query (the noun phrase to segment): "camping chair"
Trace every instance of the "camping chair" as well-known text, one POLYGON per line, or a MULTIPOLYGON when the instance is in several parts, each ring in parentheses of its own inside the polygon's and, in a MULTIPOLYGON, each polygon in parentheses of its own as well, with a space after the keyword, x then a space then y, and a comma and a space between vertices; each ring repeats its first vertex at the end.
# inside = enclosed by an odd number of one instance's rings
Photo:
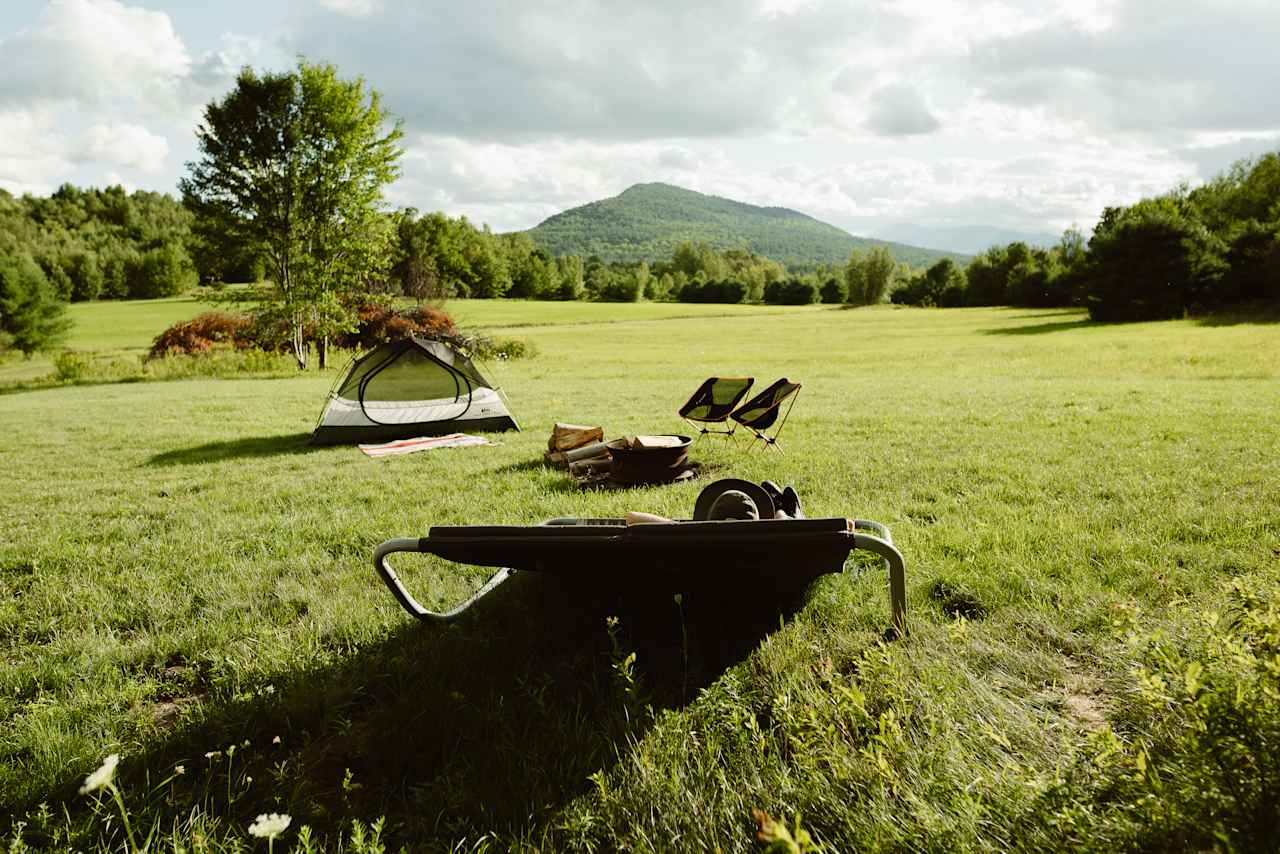
POLYGON ((420 622, 445 623, 454 620, 517 571, 554 572, 590 583, 606 576, 634 575, 637 589, 647 590, 664 581, 684 585, 699 581, 719 590, 749 589, 764 597, 790 595, 823 574, 843 571, 849 552, 862 549, 880 555, 888 572, 892 629, 898 636, 906 633, 905 563, 886 526, 874 521, 843 518, 805 519, 773 518, 773 503, 760 487, 730 478, 710 484, 699 497, 694 520, 631 524, 619 518, 554 518, 535 526, 433 526, 426 537, 394 539, 377 546, 373 559, 375 569, 403 608, 420 622), (457 563, 500 568, 474 595, 449 611, 429 611, 414 598, 386 559, 395 552, 429 553, 457 563), (740 487, 750 490, 761 517, 757 520, 702 520, 697 517, 710 496, 740 487))
POLYGON ((699 436, 712 433, 732 437, 737 425, 733 423, 728 430, 710 430, 698 424, 726 424, 732 412, 753 384, 754 379, 750 377, 711 377, 706 379, 677 413, 692 426, 699 429, 699 436))
POLYGON ((765 448, 778 446, 777 439, 787 419, 802 384, 781 378, 736 410, 730 416, 732 420, 750 430, 757 440, 763 441, 765 448), (783 403, 788 403, 786 412, 778 423, 778 416, 783 403), (771 437, 764 432, 775 424, 779 424, 771 437))

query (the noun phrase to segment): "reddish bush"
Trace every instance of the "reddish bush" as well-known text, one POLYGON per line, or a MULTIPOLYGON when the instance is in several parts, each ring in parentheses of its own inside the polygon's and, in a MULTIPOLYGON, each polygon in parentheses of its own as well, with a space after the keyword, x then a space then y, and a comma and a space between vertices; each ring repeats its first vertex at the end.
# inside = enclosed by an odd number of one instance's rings
POLYGON ((369 303, 356 308, 358 327, 356 331, 339 337, 335 343, 341 347, 349 349, 367 349, 383 342, 407 337, 413 334, 418 334, 433 338, 447 338, 456 336, 457 331, 453 321, 444 311, 427 306, 420 306, 400 312, 391 306, 380 303, 369 303))
POLYGON ((149 358, 158 358, 170 355, 186 355, 205 352, 218 347, 229 348, 243 348, 249 346, 247 336, 252 322, 249 316, 225 312, 206 312, 190 320, 175 324, 164 331, 155 339, 149 352, 149 358))
MULTIPOLYGON (((149 353, 149 358, 200 353, 220 347, 241 349, 256 348, 271 352, 283 352, 290 348, 292 331, 288 321, 274 314, 247 315, 223 312, 209 312, 172 326, 156 338, 149 353)), ((421 305, 401 312, 386 304, 370 303, 356 308, 357 328, 355 332, 338 336, 332 343, 339 348, 365 350, 384 342, 417 334, 442 340, 461 340, 452 319, 441 310, 421 305)), ((309 339, 314 337, 312 329, 303 329, 309 339)))

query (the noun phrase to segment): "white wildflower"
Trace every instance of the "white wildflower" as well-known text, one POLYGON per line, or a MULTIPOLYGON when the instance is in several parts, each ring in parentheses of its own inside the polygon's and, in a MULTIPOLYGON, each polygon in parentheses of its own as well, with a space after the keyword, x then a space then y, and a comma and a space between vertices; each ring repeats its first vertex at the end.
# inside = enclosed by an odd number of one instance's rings
POLYGON ((260 814, 249 828, 250 835, 261 838, 274 839, 284 832, 291 822, 291 816, 284 814, 260 814))
POLYGON ((110 784, 113 780, 120 758, 118 754, 112 754, 107 756, 100 767, 86 778, 79 790, 80 795, 86 795, 96 791, 110 784))

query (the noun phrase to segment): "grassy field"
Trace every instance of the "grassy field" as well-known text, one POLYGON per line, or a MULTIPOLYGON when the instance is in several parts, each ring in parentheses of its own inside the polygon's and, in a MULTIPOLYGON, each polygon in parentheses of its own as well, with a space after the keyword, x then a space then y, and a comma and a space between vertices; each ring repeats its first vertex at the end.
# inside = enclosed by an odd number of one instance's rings
MULTIPOLYGON (((305 446, 333 375, 50 387, 0 397, 0 463, 8 478, 0 530, 0 817, 10 815, 11 850, 124 848, 126 835, 111 804, 77 795, 77 786, 111 752, 122 755, 119 783, 135 831, 198 850, 244 850, 252 817, 277 811, 294 817, 281 845, 378 851, 370 836, 415 850, 762 850, 752 809, 796 820, 830 851, 1263 848, 1276 819, 1276 713, 1227 714, 1279 665, 1275 591, 1280 583, 1280 325, 1194 322, 1094 326, 1071 311, 750 308, 451 302, 463 325, 522 335, 538 347, 534 358, 491 366, 525 432, 496 435, 499 447, 453 449, 375 461, 350 448, 305 446), (886 578, 871 567, 819 580, 795 610, 753 590, 612 589, 608 580, 568 587, 550 577, 519 573, 464 621, 444 630, 411 623, 374 575, 368 560, 377 542, 449 523, 533 523, 554 515, 619 515, 630 508, 686 517, 703 482, 615 492, 581 492, 538 461, 552 422, 602 423, 609 434, 679 431, 675 410, 708 373, 789 376, 806 384, 783 436, 784 453, 748 454, 706 439, 693 455, 717 474, 796 484, 809 515, 855 515, 887 522, 907 559, 911 635, 888 643, 886 578), (1221 760, 1254 737, 1253 759, 1221 760)), ((84 306, 73 341, 117 350, 145 346, 152 325, 197 307, 170 301, 153 306, 84 306)), ((441 602, 484 580, 425 560, 403 573, 441 602)))

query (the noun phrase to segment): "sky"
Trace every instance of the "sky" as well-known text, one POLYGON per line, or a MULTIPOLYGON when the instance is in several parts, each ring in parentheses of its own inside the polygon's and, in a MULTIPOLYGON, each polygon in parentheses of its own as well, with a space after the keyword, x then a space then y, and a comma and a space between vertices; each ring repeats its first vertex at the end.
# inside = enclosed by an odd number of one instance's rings
POLYGON ((362 76, 404 126, 402 176, 386 193, 391 204, 462 215, 500 231, 528 228, 560 210, 619 193, 636 182, 660 181, 751 203, 794 208, 861 235, 891 235, 904 224, 938 229, 978 225, 1054 235, 1075 224, 1088 232, 1103 208, 1208 179, 1240 158, 1280 148, 1280 4, 1272 0, 1033 0, 1026 2, 861 2, 857 0, 524 0, 439 3, 434 0, 3 0, 0 4, 0 189, 46 195, 62 183, 171 191, 197 153, 194 133, 205 105, 230 91, 240 67, 286 71, 300 58, 334 64, 342 77, 362 76))

